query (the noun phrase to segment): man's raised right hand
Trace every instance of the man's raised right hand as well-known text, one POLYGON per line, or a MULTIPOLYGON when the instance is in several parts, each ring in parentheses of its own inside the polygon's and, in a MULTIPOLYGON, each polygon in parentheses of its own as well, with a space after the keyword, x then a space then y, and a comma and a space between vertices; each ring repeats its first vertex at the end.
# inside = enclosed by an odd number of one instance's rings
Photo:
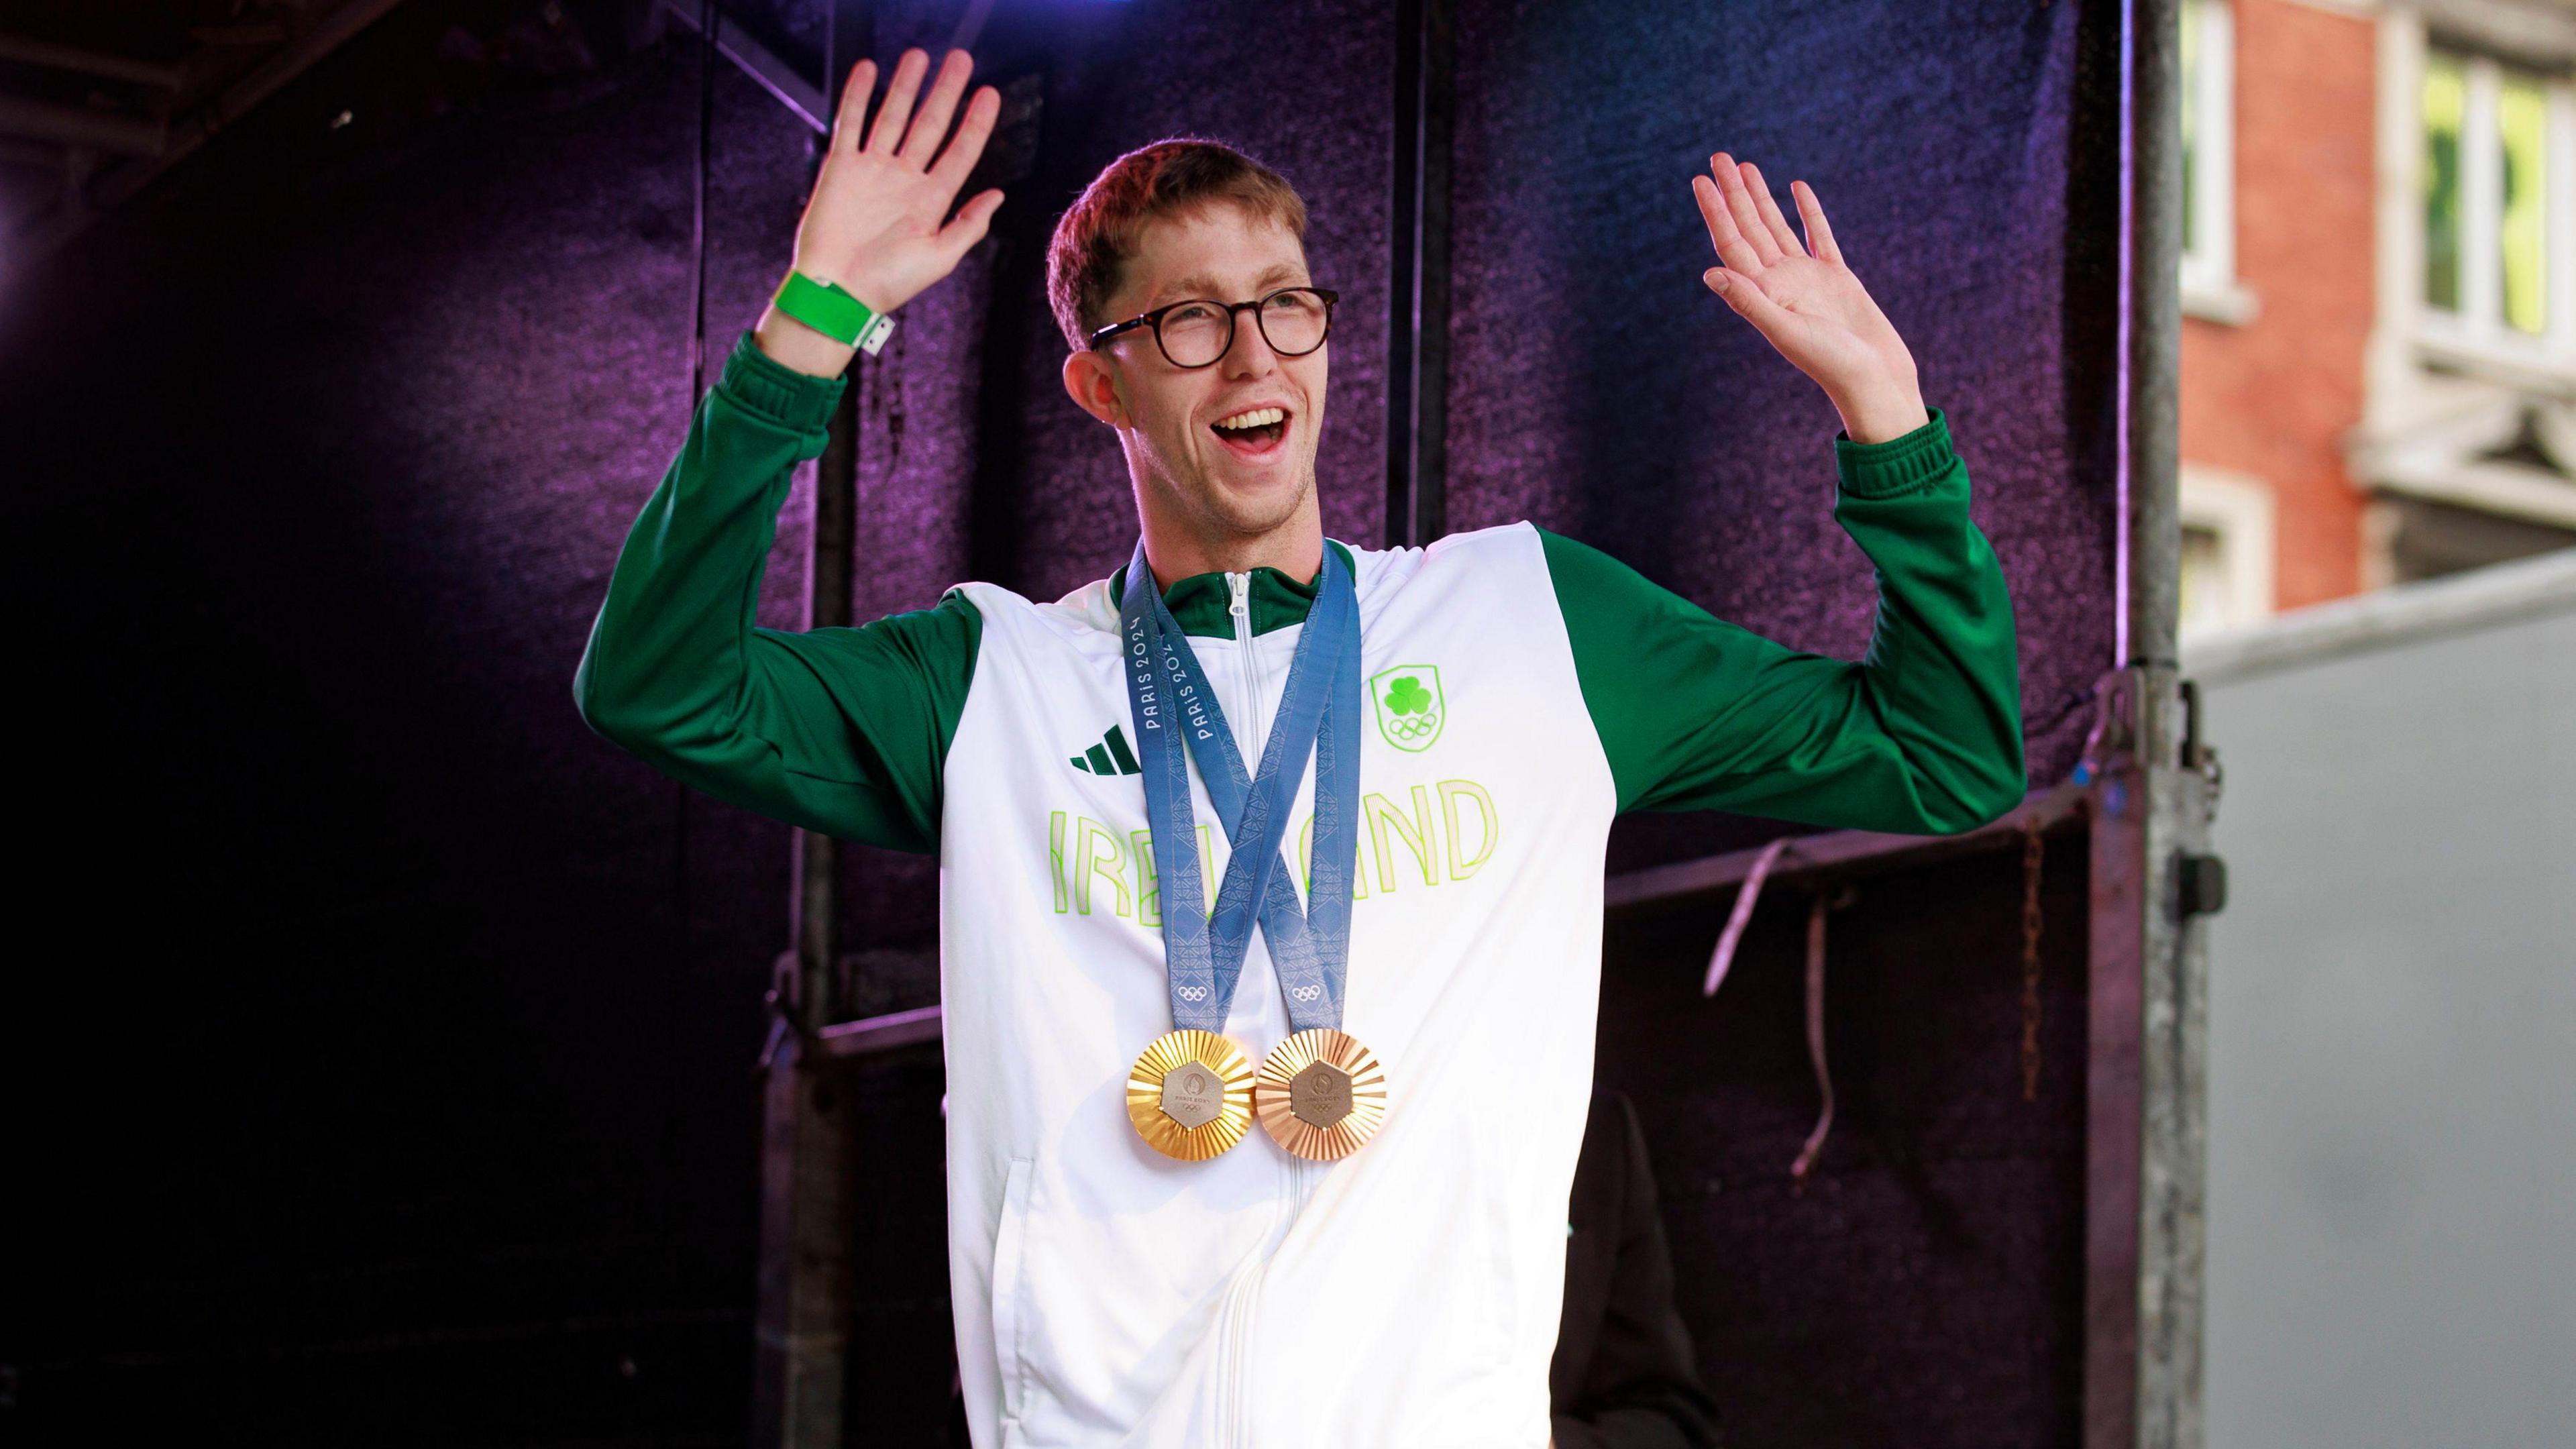
MULTIPOLYGON (((991 85, 976 90, 954 135, 941 147, 972 69, 965 51, 950 51, 917 114, 913 108, 929 65, 926 52, 913 48, 900 56, 871 127, 861 134, 877 71, 872 60, 859 61, 850 75, 796 240, 794 268, 818 280, 837 282, 875 312, 891 312, 948 274, 984 234, 1004 194, 986 189, 941 223, 982 152, 1001 109, 999 94, 991 85)), ((823 377, 840 375, 855 349, 784 315, 773 304, 754 329, 759 347, 788 367, 823 377)))

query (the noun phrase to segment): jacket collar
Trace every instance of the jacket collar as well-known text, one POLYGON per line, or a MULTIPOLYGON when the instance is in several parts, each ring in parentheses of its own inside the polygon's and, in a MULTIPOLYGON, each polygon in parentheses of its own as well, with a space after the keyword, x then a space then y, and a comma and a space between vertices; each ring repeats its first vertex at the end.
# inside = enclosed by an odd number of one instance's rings
MULTIPOLYGON (((1225 572, 1213 571, 1183 577, 1164 590, 1164 600, 1186 635, 1231 638, 1235 633, 1231 617, 1231 593, 1225 572)), ((1255 636, 1303 622, 1319 591, 1320 575, 1302 582, 1271 566, 1260 566, 1251 571, 1249 598, 1251 628, 1255 636)), ((1112 608, 1122 606, 1125 567, 1122 563, 1109 578, 1112 608)), ((1356 563, 1348 547, 1328 538, 1325 544, 1339 554, 1356 579, 1356 563)))

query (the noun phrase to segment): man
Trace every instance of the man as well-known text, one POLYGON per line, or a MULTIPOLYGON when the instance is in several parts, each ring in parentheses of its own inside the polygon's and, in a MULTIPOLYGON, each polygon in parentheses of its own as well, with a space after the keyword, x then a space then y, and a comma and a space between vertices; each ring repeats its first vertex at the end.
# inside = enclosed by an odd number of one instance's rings
MULTIPOLYGON (((979 1446, 1545 1445, 1571 1178, 1591 1094, 1605 835, 1619 810, 1724 808, 1825 825, 1946 833, 1986 823, 2024 791, 2012 609, 1942 419, 1920 399, 1911 357, 1839 255, 1813 191, 1798 186, 1802 247, 1755 170, 1720 154, 1692 185, 1721 260, 1707 284, 1825 390, 1840 412, 1838 518, 1876 565, 1882 607, 1865 662, 1800 655, 1721 622, 1595 550, 1521 523, 1383 551, 1323 539, 1312 463, 1326 408, 1330 299, 1305 267, 1303 204, 1282 177, 1225 146, 1177 140, 1121 157, 1060 220, 1048 260, 1068 391, 1123 447, 1142 529, 1137 561, 1048 605, 970 581, 921 612, 802 634, 753 627, 758 581, 795 462, 819 454, 856 335, 782 300, 737 344, 622 551, 574 688, 585 718, 606 737, 705 791, 812 830, 940 856, 952 1295, 965 1410, 979 1446), (1272 1066, 1295 1042, 1366 1041, 1338 1078, 1301 1064, 1289 1098, 1272 1066)), ((864 137, 874 67, 856 66, 795 245, 795 272, 884 314, 944 276, 984 232, 1001 194, 984 191, 942 224, 999 111, 989 86, 966 98, 967 58, 905 54, 864 137)))

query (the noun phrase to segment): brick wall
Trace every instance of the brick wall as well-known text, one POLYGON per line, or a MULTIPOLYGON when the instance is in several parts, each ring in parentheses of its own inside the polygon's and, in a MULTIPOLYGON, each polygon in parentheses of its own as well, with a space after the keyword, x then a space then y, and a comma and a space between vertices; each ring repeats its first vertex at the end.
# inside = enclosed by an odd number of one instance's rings
POLYGON ((2361 418, 2363 349, 2373 310, 2374 27, 2371 20, 2285 0, 2235 0, 2236 241, 2238 281, 2257 295, 2260 311, 2248 325, 2229 325, 2186 315, 2182 329, 2181 458, 2254 476, 2271 486, 2276 499, 2276 607, 2286 609, 2358 592, 2362 497, 2350 486, 2337 440, 2361 418))

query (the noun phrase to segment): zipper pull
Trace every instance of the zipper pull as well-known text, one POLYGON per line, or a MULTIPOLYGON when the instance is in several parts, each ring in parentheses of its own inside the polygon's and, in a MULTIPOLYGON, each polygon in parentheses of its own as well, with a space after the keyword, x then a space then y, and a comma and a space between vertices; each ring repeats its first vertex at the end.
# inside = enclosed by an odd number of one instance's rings
MULTIPOLYGON (((1250 573, 1246 572, 1240 574, 1228 573, 1232 599, 1230 612, 1239 620, 1248 621, 1249 609, 1249 591, 1250 573)), ((1238 636, 1243 632, 1239 628, 1238 636)))

